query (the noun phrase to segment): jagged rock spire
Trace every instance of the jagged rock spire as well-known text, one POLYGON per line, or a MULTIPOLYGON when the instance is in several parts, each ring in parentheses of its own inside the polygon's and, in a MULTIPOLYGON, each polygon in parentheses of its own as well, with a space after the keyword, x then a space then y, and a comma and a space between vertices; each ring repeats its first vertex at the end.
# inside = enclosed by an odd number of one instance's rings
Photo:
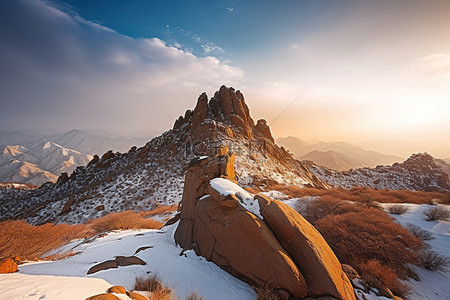
POLYGON ((222 85, 218 91, 214 95, 209 101, 206 93, 202 93, 199 97, 196 106, 193 111, 187 110, 184 116, 179 116, 172 129, 176 130, 182 127, 186 129, 194 140, 198 140, 205 137, 205 135, 213 136, 220 132, 232 138, 239 138, 252 139, 256 137, 268 139, 273 143, 274 141, 266 121, 262 119, 257 122, 256 126, 250 115, 250 111, 245 102, 244 96, 239 90, 235 91, 234 87, 227 87, 222 85), (210 132, 214 126, 215 133, 210 132))

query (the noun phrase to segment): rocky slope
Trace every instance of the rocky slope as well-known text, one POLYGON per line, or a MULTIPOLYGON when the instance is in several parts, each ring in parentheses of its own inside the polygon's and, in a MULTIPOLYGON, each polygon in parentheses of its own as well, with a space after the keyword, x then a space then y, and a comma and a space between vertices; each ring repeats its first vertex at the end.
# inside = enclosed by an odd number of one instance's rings
POLYGON ((402 163, 395 163, 391 166, 378 166, 375 168, 363 168, 341 172, 318 166, 312 163, 308 163, 311 171, 317 176, 330 185, 337 187, 350 188, 356 186, 365 186, 377 189, 387 189, 398 190, 402 189, 422 191, 427 191, 450 192, 450 183, 448 171, 450 169, 450 165, 446 164, 444 160, 437 160, 427 153, 421 154, 414 154, 402 163))
POLYGON ((52 142, 43 141, 27 147, 19 145, 9 146, 0 146, 0 182, 30 183, 36 185, 40 185, 48 181, 56 182, 59 175, 63 172, 71 173, 78 165, 86 165, 93 157, 74 150, 66 148, 52 142))
POLYGON ((153 139, 141 148, 132 147, 127 153, 106 152, 101 158, 97 156, 85 167, 77 167, 70 177, 63 173, 55 184, 46 184, 33 191, 0 191, 0 219, 23 218, 34 224, 49 222, 61 222, 76 223, 112 212, 133 209, 150 209, 159 204, 174 204, 181 200, 185 172, 188 162, 195 156, 201 156, 217 149, 226 144, 236 156, 236 173, 240 184, 244 186, 263 186, 275 183, 322 188, 328 187, 325 183, 310 172, 304 164, 292 158, 287 151, 275 144, 265 120, 254 122, 241 92, 222 86, 210 100, 204 92, 199 98, 194 110, 187 110, 185 114, 177 119, 172 129, 153 139))

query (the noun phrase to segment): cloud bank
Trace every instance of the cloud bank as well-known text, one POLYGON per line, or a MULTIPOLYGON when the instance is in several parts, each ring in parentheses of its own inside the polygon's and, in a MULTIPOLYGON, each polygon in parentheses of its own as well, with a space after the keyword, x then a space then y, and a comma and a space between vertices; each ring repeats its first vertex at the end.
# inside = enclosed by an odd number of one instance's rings
POLYGON ((86 128, 101 127, 123 132, 137 129, 166 129, 172 122, 170 114, 176 116, 186 108, 194 106, 193 100, 201 91, 217 89, 221 84, 232 84, 244 75, 241 70, 210 56, 198 57, 184 50, 169 46, 159 38, 131 38, 99 24, 86 20, 70 11, 65 11, 41 0, 5 1, 0 4, 0 54, 0 106, 0 127, 4 130, 32 128, 38 130, 64 130, 72 128, 86 128))

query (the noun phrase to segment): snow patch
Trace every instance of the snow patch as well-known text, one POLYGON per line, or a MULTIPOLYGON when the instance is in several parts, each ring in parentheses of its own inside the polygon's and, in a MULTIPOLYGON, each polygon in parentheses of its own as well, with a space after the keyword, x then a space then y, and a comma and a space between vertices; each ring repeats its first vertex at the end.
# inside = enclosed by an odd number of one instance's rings
POLYGON ((246 209, 254 214, 263 220, 263 217, 261 216, 259 204, 257 200, 255 200, 251 194, 241 187, 233 182, 224 178, 215 178, 210 181, 211 187, 221 194, 225 196, 230 195, 235 195, 239 199, 242 206, 246 209))

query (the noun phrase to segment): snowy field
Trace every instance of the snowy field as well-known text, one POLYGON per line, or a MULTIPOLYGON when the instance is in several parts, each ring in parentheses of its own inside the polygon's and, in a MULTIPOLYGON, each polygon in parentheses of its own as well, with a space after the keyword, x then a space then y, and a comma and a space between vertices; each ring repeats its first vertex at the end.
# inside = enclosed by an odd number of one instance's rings
MULTIPOLYGON (((176 297, 184 297, 197 290, 205 299, 256 300, 256 294, 249 285, 233 277, 214 264, 196 255, 192 250, 180 255, 181 249, 174 244, 173 234, 177 224, 158 230, 131 230, 111 233, 90 243, 82 243, 78 239, 50 253, 63 253, 70 250, 80 253, 59 261, 26 263, 19 266, 19 272, 12 274, 0 274, 1 299, 7 300, 26 299, 84 299, 95 294, 104 293, 111 285, 121 285, 132 291, 135 278, 157 273, 164 284, 175 290, 176 297), (86 275, 89 268, 100 262, 112 259, 116 256, 133 256, 138 248, 152 246, 135 254, 148 264, 120 267, 86 275)), ((450 223, 441 221, 426 222, 423 218, 423 213, 430 205, 402 204, 408 206, 409 211, 402 216, 392 215, 401 224, 414 224, 431 232, 435 239, 428 242, 434 250, 446 256, 450 256, 450 223)), ((415 266, 415 271, 419 274, 421 281, 409 280, 414 292, 410 299, 417 300, 433 300, 450 299, 450 271, 428 271, 415 266)), ((363 295, 370 300, 380 300, 388 298, 378 297, 372 293, 363 295)), ((296 202, 304 199, 285 200, 290 205, 296 205, 296 202)), ((276 198, 284 198, 283 195, 270 195, 276 198)), ((390 203, 382 205, 387 208, 390 203)), ((120 297, 128 299, 125 295, 120 297)))
POLYGON ((255 299, 256 295, 250 286, 227 273, 214 264, 197 255, 192 251, 188 251, 180 256, 181 249, 175 246, 173 234, 176 225, 172 225, 161 230, 131 230, 111 233, 88 244, 77 245, 80 241, 74 241, 59 249, 61 253, 71 249, 75 252, 81 251, 81 253, 63 260, 51 262, 28 263, 19 266, 20 272, 13 274, 0 274, 0 283, 1 299, 7 300, 26 299, 67 299, 79 300, 96 294, 103 293, 112 285, 122 285, 128 290, 132 290, 136 277, 157 273, 159 277, 168 287, 173 288, 178 297, 184 297, 197 290, 206 299, 255 299), (112 259, 116 256, 129 256, 134 254, 139 247, 153 246, 135 255, 145 261, 147 265, 139 265, 120 267, 86 275, 89 268, 100 262, 112 259))

